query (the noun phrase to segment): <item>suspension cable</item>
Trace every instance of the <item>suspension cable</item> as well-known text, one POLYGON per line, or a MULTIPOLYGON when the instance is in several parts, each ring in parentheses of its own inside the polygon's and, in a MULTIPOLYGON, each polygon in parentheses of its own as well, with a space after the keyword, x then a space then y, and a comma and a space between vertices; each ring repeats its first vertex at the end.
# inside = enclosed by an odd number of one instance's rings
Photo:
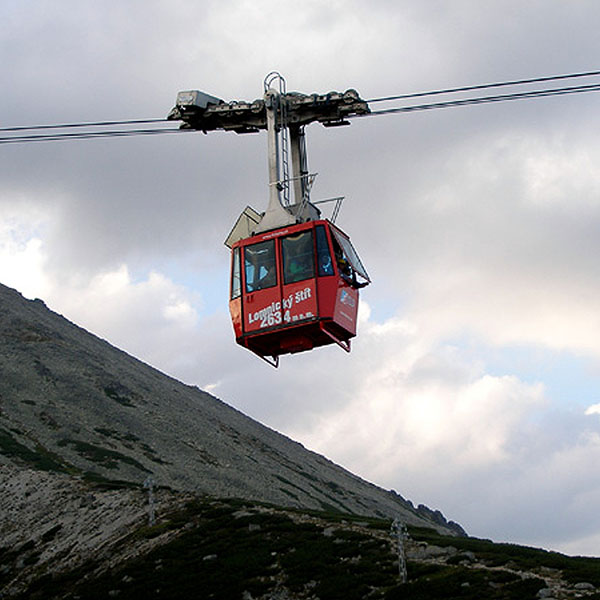
POLYGON ((363 114, 353 115, 349 118, 369 117, 388 114, 414 112, 464 106, 508 101, 543 97, 556 96, 596 91, 600 91, 600 84, 591 84, 591 85, 549 89, 490 96, 486 96, 415 105, 411 105, 378 110, 363 114))
POLYGON ((555 81, 568 79, 590 77, 600 75, 600 71, 589 71, 577 73, 533 78, 467 86, 442 89, 424 92, 396 95, 370 99, 365 101, 371 103, 414 98, 446 94, 479 90, 536 83, 555 81))
MULTIPOLYGON (((481 96, 395 107, 372 111, 370 113, 354 115, 348 118, 365 117, 439 109, 533 98, 555 96, 596 91, 600 91, 600 83, 566 87, 541 89, 504 94, 481 96)), ((64 132, 51 133, 38 135, 15 135, 0 137, 0 145, 5 144, 28 143, 47 141, 76 140, 176 133, 190 130, 177 128, 157 128, 155 129, 134 129, 64 132)), ((366 103, 372 103, 403 100, 510 86, 514 86, 596 76, 600 75, 600 70, 516 80, 450 88, 408 94, 404 94, 368 99, 366 103)), ((24 126, 2 127, 0 133, 16 133, 30 131, 76 129, 88 129, 98 127, 120 126, 165 123, 169 119, 159 118, 155 119, 138 119, 24 126)))
POLYGON ((0 137, 0 144, 28 143, 50 141, 64 141, 104 138, 121 137, 129 137, 147 135, 156 135, 194 131, 190 129, 170 128, 164 128, 162 129, 140 129, 100 131, 38 135, 0 137))
POLYGON ((167 119, 163 118, 159 119, 131 120, 113 121, 83 122, 83 123, 56 124, 46 125, 24 126, 5 127, 0 128, 0 132, 12 132, 34 130, 64 129, 73 128, 94 127, 124 125, 132 125, 167 122, 167 119))

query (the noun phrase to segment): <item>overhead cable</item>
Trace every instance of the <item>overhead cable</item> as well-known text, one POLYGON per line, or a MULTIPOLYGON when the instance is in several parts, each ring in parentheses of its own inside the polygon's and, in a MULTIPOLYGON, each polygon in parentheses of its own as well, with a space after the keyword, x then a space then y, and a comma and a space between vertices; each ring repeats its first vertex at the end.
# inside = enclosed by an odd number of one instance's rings
POLYGON ((24 143, 28 143, 50 141, 57 141, 66 140, 64 141, 119 137, 128 137, 146 135, 156 135, 185 132, 190 130, 176 128, 162 129, 138 129, 122 130, 69 133, 62 133, 42 135, 13 136, 5 137, 0 137, 0 144, 24 143))
POLYGON ((590 77, 600 75, 600 71, 588 71, 577 73, 533 78, 467 86, 442 89, 424 92, 396 95, 369 99, 365 102, 372 103, 437 95, 479 90, 528 84, 548 82, 568 79, 590 77))
POLYGON ((412 112, 481 104, 534 98, 543 97, 565 95, 595 91, 600 91, 600 84, 591 84, 591 85, 549 89, 498 95, 459 99, 425 104, 411 105, 373 111, 365 114, 355 115, 349 118, 369 117, 388 114, 412 112))
POLYGON ((72 128, 95 127, 125 125, 132 125, 156 123, 168 121, 164 118, 158 119, 132 120, 110 121, 86 122, 78 123, 41 125, 29 126, 17 126, 0 128, 0 132, 12 132, 34 130, 65 129, 72 128))
MULTIPOLYGON (((175 128, 104 130, 69 132, 58 132, 67 129, 87 129, 114 126, 126 126, 169 122, 166 118, 123 120, 25 126, 1 127, 0 132, 15 134, 19 132, 53 130, 57 133, 26 135, 12 135, 0 138, 0 145, 6 144, 29 143, 47 141, 76 140, 176 133, 190 130, 175 128)), ((350 116, 348 118, 368 117, 389 114, 414 112, 480 104, 589 92, 600 91, 600 83, 557 88, 549 88, 495 95, 471 97, 412 105, 393 107, 350 116)), ((450 88, 369 99, 366 103, 372 103, 402 100, 511 86, 515 86, 579 78, 599 76, 600 70, 559 75, 450 88)))

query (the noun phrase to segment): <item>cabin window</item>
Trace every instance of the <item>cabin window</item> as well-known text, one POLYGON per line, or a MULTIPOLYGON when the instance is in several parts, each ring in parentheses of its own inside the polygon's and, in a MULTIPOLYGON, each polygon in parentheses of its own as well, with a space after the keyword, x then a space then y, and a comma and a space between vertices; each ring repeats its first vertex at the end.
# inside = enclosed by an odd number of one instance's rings
POLYGON ((317 263, 319 276, 328 276, 334 274, 333 264, 327 238, 325 227, 319 224, 316 228, 317 263))
POLYGON ((244 264, 245 270, 246 292, 249 293, 258 290, 272 287, 277 284, 275 244, 274 240, 269 240, 245 247, 244 252, 244 264))
POLYGON ((370 279, 359 257, 349 239, 334 229, 332 229, 334 236, 334 250, 340 271, 342 275, 349 275, 357 274, 364 280, 364 284, 369 283, 370 279))
POLYGON ((240 251, 239 246, 233 250, 232 267, 231 292, 231 298, 232 300, 239 297, 241 294, 241 270, 240 255, 240 251))
POLYGON ((308 230, 294 235, 288 236, 282 239, 283 269, 284 284, 288 284, 300 281, 314 277, 314 262, 313 255, 314 251, 312 230, 308 230))

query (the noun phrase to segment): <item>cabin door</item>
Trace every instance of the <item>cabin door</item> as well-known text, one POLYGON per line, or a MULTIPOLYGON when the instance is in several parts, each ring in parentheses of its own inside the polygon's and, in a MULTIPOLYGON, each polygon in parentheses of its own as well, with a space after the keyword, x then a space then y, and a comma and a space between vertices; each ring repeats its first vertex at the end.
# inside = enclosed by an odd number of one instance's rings
POLYGON ((273 328, 282 324, 283 320, 280 279, 277 268, 278 256, 276 245, 276 240, 272 239, 245 246, 243 250, 244 276, 243 312, 244 323, 243 327, 244 333, 252 333, 273 328))
POLYGON ((284 325, 292 325, 306 321, 318 319, 317 288, 315 274, 313 227, 288 236, 281 238, 282 312, 284 325))

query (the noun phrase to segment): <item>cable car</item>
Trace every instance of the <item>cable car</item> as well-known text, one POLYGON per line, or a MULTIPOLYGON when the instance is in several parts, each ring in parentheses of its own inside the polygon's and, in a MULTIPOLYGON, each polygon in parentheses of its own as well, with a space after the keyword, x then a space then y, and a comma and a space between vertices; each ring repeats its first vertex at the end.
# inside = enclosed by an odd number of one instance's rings
POLYGON ((269 179, 269 204, 264 214, 247 207, 241 214, 225 242, 231 250, 230 311, 237 343, 245 347, 276 367, 282 354, 295 353, 334 343, 349 352, 351 339, 356 335, 359 289, 371 281, 347 235, 334 224, 343 197, 311 203, 310 193, 315 174, 308 173, 304 127, 314 121, 329 127, 348 125, 348 117, 370 113, 369 104, 352 89, 324 94, 287 93, 285 81, 278 72, 272 72, 264 80, 264 97, 251 102, 227 102, 198 90, 179 92, 175 108, 166 117, 183 121, 182 128, 190 128, 206 132, 220 129, 241 134, 267 130, 269 179), (336 201, 331 220, 323 219, 316 203, 336 201))
POLYGON ((280 355, 299 352, 334 343, 349 352, 351 339, 356 335, 359 289, 370 282, 368 275, 348 236, 328 220, 321 219, 287 226, 248 237, 232 245, 229 307, 237 343, 277 366, 280 355))

